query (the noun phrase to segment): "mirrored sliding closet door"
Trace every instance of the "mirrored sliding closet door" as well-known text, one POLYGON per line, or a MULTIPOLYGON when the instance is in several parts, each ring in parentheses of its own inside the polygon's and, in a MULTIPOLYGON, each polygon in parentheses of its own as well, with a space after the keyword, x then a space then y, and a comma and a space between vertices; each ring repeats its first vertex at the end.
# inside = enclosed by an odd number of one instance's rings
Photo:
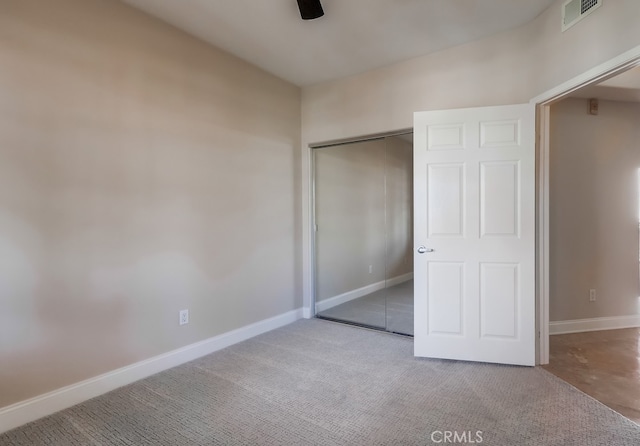
POLYGON ((409 335, 413 334, 412 169, 412 134, 407 134, 314 149, 315 256, 315 309, 317 317, 325 318, 409 335))

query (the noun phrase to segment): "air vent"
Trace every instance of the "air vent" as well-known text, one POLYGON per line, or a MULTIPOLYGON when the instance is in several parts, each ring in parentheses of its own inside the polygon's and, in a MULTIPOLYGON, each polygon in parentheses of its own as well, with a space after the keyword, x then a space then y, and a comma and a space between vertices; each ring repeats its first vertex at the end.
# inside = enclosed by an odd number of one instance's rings
POLYGON ((563 32, 581 20, 601 6, 603 0, 568 0, 563 3, 562 10, 562 30, 563 32))

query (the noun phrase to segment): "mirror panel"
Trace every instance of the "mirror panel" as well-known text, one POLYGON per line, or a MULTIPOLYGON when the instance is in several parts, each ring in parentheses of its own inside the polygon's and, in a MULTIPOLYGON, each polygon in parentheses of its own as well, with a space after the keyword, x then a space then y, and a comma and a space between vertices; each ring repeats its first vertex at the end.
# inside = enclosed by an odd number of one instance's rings
POLYGON ((385 195, 386 207, 386 223, 385 227, 386 251, 386 330, 402 334, 413 335, 413 147, 412 134, 385 138, 386 148, 385 173, 386 191, 385 195))
POLYGON ((384 294, 385 282, 385 186, 384 178, 385 141, 382 139, 334 146, 315 150, 315 208, 316 234, 316 315, 379 328, 386 328, 386 315, 384 294))
POLYGON ((316 266, 316 316, 411 335, 413 331, 412 181, 412 134, 314 149, 314 196, 316 232, 315 246, 316 266))

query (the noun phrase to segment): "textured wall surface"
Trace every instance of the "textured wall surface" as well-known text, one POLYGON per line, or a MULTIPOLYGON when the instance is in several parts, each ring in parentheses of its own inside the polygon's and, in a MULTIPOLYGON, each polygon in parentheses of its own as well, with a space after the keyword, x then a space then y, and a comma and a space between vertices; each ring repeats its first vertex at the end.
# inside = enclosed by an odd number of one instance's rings
POLYGON ((119 2, 99 0, 4 0, 0 1, 0 345, 0 407, 268 318, 300 307, 299 232, 299 194, 300 90, 119 2), (190 309, 190 325, 178 326, 178 311, 190 309))

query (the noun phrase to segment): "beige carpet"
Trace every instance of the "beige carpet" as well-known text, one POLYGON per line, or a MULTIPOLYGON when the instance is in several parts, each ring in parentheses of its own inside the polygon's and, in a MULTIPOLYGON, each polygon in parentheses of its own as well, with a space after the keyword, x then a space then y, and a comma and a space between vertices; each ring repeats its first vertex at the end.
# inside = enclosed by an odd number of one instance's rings
POLYGON ((540 368, 527 368, 437 360, 416 359, 412 355, 413 340, 409 338, 318 320, 303 320, 138 382, 0 436, 0 445, 388 445, 417 445, 444 444, 445 432, 457 433, 458 437, 493 446, 590 445, 640 445, 640 427, 540 368))

